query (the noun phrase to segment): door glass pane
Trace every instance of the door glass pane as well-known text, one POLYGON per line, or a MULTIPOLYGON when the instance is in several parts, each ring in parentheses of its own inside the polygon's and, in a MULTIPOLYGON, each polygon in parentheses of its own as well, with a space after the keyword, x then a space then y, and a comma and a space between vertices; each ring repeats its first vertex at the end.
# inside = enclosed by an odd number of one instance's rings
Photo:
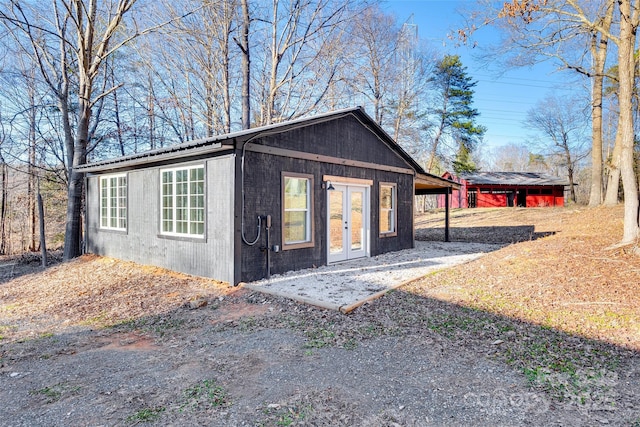
POLYGON ((352 192, 351 197, 351 250, 360 250, 363 246, 363 214, 362 210, 363 206, 363 192, 352 192))
POLYGON ((334 254, 343 252, 344 245, 343 238, 343 192, 338 190, 333 190, 328 192, 329 198, 329 213, 330 217, 329 221, 330 233, 330 254, 334 254))

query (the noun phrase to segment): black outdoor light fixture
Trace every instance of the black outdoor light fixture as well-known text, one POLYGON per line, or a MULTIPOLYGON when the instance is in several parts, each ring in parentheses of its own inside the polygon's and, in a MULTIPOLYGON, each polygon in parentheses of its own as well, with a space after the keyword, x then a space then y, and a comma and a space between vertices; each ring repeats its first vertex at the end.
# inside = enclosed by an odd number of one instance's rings
POLYGON ((327 190, 330 191, 335 190, 334 186, 332 185, 331 181, 328 181, 328 185, 327 190))

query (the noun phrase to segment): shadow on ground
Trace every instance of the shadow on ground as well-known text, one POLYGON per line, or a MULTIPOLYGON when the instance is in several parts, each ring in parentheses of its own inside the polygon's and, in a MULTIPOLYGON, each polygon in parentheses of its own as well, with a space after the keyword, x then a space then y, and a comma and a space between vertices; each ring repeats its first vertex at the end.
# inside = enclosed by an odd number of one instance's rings
POLYGON ((94 424, 133 425, 137 423, 211 425, 293 425, 298 421, 315 425, 530 425, 532 418, 538 425, 636 425, 640 422, 639 353, 631 350, 514 319, 399 290, 345 315, 254 292, 240 291, 221 300, 217 297, 198 310, 178 308, 164 315, 134 319, 108 329, 63 332, 23 342, 0 343, 0 401, 0 419, 11 420, 13 425, 83 425, 94 424))
POLYGON ((48 268, 58 264, 62 261, 62 250, 47 251, 47 267, 42 267, 42 259, 40 253, 35 253, 27 252, 20 255, 10 256, 4 256, 0 261, 0 285, 22 276, 34 273, 42 272, 48 268))
MULTIPOLYGON (((457 242, 481 243, 500 244, 508 244, 534 240, 556 234, 556 231, 548 232, 536 232, 534 225, 523 225, 521 226, 497 226, 475 227, 450 227, 450 241, 457 242)), ((445 231, 443 226, 435 228, 420 228, 416 229, 415 236, 416 240, 427 241, 440 241, 444 240, 445 231)))

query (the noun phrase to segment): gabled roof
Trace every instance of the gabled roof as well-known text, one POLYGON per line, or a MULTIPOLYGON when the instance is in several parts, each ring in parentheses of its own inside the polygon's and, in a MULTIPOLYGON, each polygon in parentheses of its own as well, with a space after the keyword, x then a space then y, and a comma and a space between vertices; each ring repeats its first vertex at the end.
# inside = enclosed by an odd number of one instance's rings
POLYGON ((409 167, 415 171, 417 177, 416 184, 416 189, 427 189, 460 188, 458 183, 427 173, 411 156, 398 145, 392 137, 367 114, 362 107, 354 107, 279 123, 210 137, 117 158, 102 160, 82 165, 75 169, 81 172, 103 172, 196 157, 241 148, 243 143, 259 137, 268 136, 349 116, 355 117, 363 126, 373 133, 393 151, 406 162, 409 167))
POLYGON ((294 129, 313 125, 347 116, 353 116, 364 126, 375 134, 393 150, 413 169, 418 173, 425 173, 419 164, 394 141, 375 121, 368 116, 362 107, 356 107, 329 112, 309 117, 234 132, 191 141, 158 149, 116 158, 98 161, 77 167, 78 172, 98 172, 116 168, 122 168, 160 161, 171 160, 190 157, 197 155, 217 152, 242 147, 237 145, 262 136, 267 136, 285 132, 294 129))
POLYGON ((560 178, 545 174, 536 172, 476 172, 474 173, 462 174, 459 176, 470 184, 481 185, 503 185, 540 186, 570 186, 569 182, 565 179, 560 178))

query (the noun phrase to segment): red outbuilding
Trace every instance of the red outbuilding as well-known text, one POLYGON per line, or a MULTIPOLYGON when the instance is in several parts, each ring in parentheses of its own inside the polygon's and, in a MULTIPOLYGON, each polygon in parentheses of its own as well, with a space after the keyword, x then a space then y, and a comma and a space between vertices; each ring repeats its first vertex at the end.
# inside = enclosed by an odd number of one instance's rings
MULTIPOLYGON (((453 190, 450 199, 450 208, 501 207, 564 207, 565 189, 569 184, 567 180, 536 172, 479 172, 462 174, 459 178, 446 171, 443 177, 461 184, 460 190, 453 190)), ((445 208, 445 197, 441 194, 438 198, 438 208, 445 208)))

